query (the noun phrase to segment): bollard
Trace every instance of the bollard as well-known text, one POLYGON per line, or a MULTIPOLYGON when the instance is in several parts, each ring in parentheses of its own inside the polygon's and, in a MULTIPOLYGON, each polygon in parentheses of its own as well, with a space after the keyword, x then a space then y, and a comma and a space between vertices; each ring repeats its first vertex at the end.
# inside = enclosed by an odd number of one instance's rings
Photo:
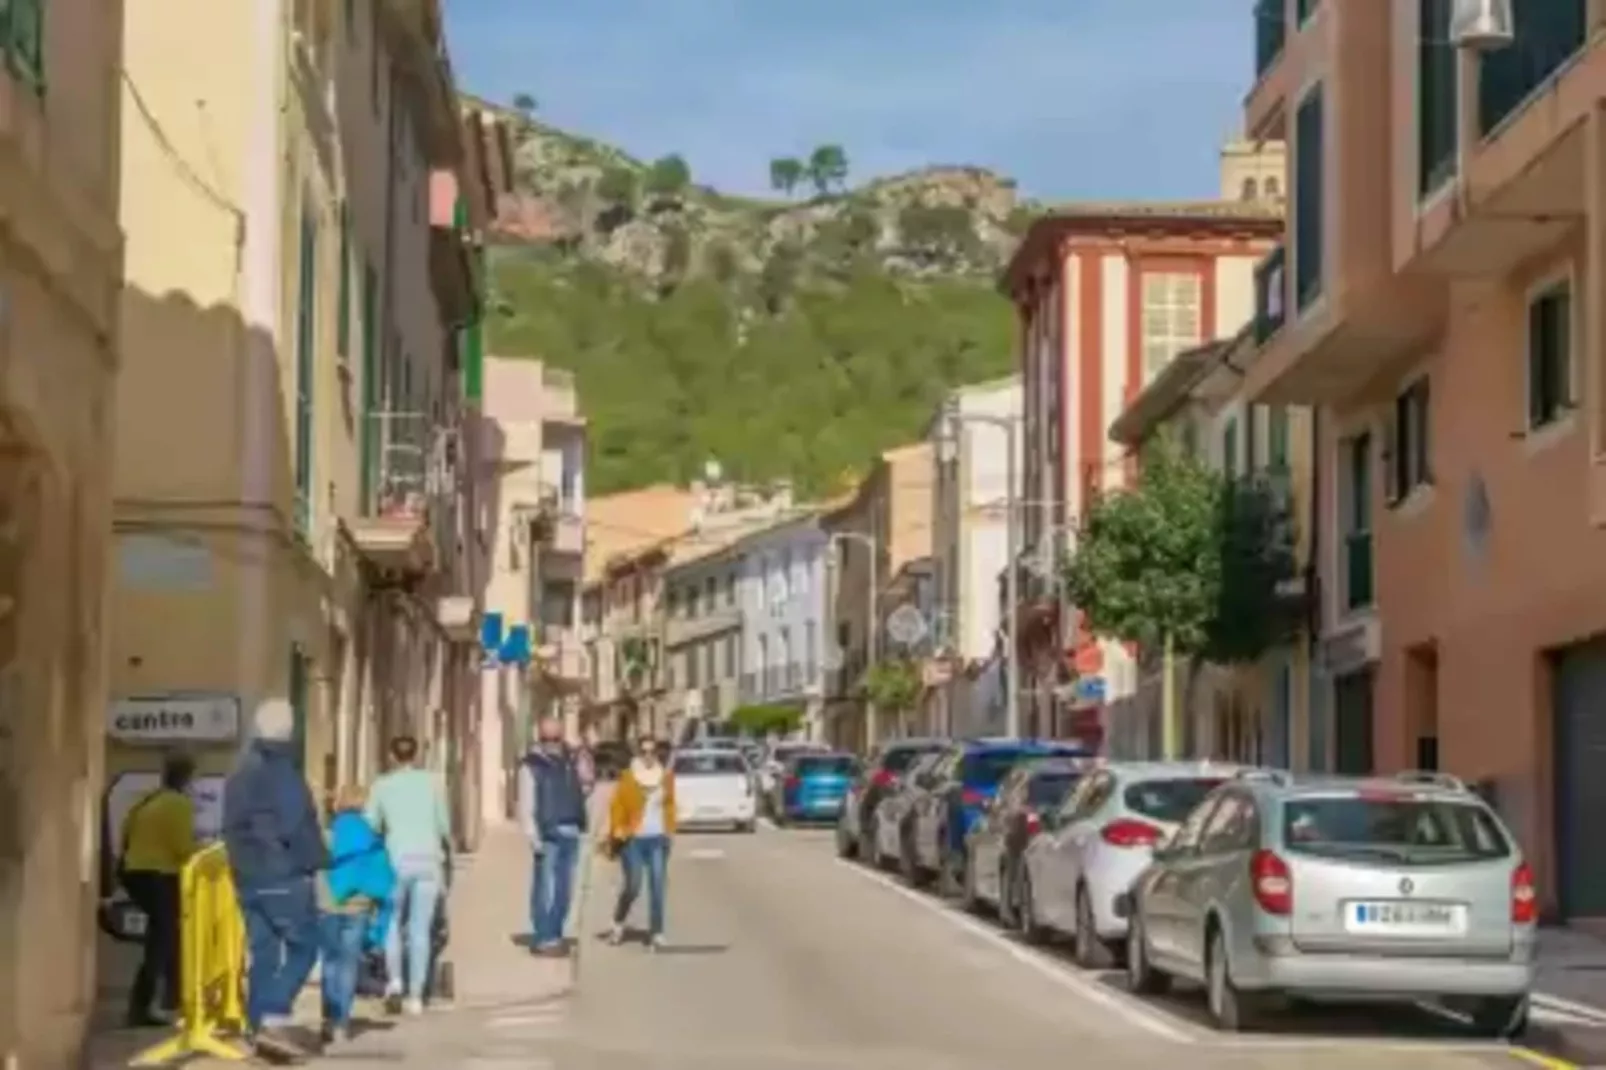
POLYGON ((225 1034, 239 1034, 244 1021, 245 932, 225 848, 221 844, 205 847, 186 864, 181 875, 181 911, 180 1018, 175 1035, 137 1054, 128 1064, 133 1067, 163 1066, 197 1055, 228 1061, 243 1061, 248 1053, 225 1039, 225 1034))

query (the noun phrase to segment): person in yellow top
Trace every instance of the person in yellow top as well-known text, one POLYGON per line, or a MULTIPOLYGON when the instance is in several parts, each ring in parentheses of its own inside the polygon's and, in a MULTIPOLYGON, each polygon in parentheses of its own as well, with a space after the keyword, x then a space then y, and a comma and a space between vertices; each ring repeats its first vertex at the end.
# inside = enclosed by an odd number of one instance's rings
POLYGON ((673 774, 661 761, 656 740, 649 737, 638 741, 637 754, 620 778, 610 803, 606 835, 607 847, 621 858, 625 878, 615 909, 609 943, 622 943, 629 913, 639 895, 644 877, 648 887, 649 923, 647 943, 653 951, 663 947, 663 938, 668 858, 676 823, 675 783, 673 774))
POLYGON ((194 803, 187 791, 195 773, 191 759, 175 754, 164 761, 161 786, 134 804, 124 821, 118 879, 132 901, 146 917, 142 959, 129 995, 128 1022, 133 1027, 167 1024, 177 1006, 179 993, 181 897, 180 872, 196 850, 194 803), (160 991, 162 1013, 155 1013, 152 1003, 160 991))

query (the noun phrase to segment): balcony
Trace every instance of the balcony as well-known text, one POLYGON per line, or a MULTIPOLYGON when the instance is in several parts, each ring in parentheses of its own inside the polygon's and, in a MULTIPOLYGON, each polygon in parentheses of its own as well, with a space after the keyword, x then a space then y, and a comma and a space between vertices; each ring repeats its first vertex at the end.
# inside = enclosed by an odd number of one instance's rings
POLYGON ((574 374, 570 371, 542 365, 542 399, 541 414, 544 422, 564 426, 584 426, 584 419, 581 415, 574 374))
POLYGON ((1257 345, 1266 343, 1281 330, 1286 318, 1288 283, 1286 271, 1286 246, 1280 244, 1257 265, 1254 272, 1255 304, 1253 331, 1257 345))
POLYGON ((417 575, 434 570, 450 537, 456 488, 455 429, 437 426, 428 414, 384 411, 366 414, 362 427, 362 504, 360 516, 348 520, 346 526, 357 549, 374 566, 386 572, 417 575))
POLYGON ((479 610, 476 599, 470 595, 451 595, 438 598, 436 604, 436 622, 449 641, 462 643, 475 641, 479 636, 479 610))
POLYGON ((583 555, 585 546, 585 525, 572 498, 566 500, 557 487, 544 486, 541 490, 540 504, 536 517, 537 535, 546 552, 575 556, 583 555))
POLYGON ((536 661, 544 678, 549 685, 563 691, 574 692, 583 689, 590 679, 590 665, 585 646, 575 631, 565 628, 549 628, 544 630, 542 640, 535 652, 536 661))
POLYGON ((665 636, 669 645, 678 646, 700 640, 739 628, 744 620, 741 608, 734 606, 722 606, 710 612, 703 612, 691 617, 675 615, 665 621, 665 636))

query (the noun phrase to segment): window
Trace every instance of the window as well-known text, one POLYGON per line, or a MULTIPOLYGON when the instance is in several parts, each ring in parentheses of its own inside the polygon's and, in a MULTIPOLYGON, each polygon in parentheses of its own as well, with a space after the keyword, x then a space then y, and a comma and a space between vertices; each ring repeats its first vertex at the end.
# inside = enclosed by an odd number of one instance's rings
POLYGON ((1296 11, 1297 23, 1302 26, 1311 18, 1319 6, 1319 0, 1296 0, 1297 4, 1296 11))
POLYGON ((1372 572, 1370 526, 1371 504, 1371 435, 1363 432, 1345 441, 1342 447, 1343 466, 1340 475, 1340 521, 1342 532, 1343 607, 1346 612, 1369 607, 1372 602, 1372 572))
POLYGON ((726 636, 723 641, 724 647, 725 678, 729 679, 739 675, 741 668, 739 662, 739 647, 736 635, 732 634, 726 636))
POLYGON ((1238 421, 1236 416, 1228 419, 1222 433, 1222 446, 1221 469, 1228 479, 1236 478, 1238 470, 1239 447, 1238 432, 1238 421))
POLYGON ((731 607, 736 605, 737 585, 735 572, 730 572, 724 578, 724 584, 725 606, 731 607))
POLYGON ((1258 189, 1256 180, 1252 177, 1247 177, 1242 180, 1240 195, 1241 201, 1250 202, 1257 200, 1258 196, 1258 189))
POLYGON ((313 396, 315 365, 314 356, 317 283, 316 270, 317 244, 317 223, 309 197, 304 194, 299 245, 295 394, 294 516, 297 529, 304 537, 310 533, 312 516, 313 396))
POLYGON ((1480 130, 1485 136, 1493 132, 1507 117, 1517 112, 1550 77, 1579 52, 1587 39, 1589 21, 1588 0, 1519 0, 1512 4, 1514 45, 1481 55, 1478 65, 1478 105, 1480 130))
POLYGON ((1142 278, 1142 310, 1143 371, 1145 382, 1152 380, 1178 353, 1201 343, 1201 283, 1198 273, 1145 273, 1142 278))
POLYGON ((1268 443, 1267 448, 1267 467, 1270 471, 1279 473, 1289 471, 1289 437, 1290 431, 1289 414, 1286 406, 1280 405, 1267 406, 1268 443))
POLYGON ((1423 197, 1433 193, 1455 174, 1457 165, 1458 131, 1458 53, 1451 40, 1451 11, 1454 0, 1419 0, 1419 28, 1417 87, 1418 191, 1423 197))
POLYGON ((717 668, 718 645, 711 641, 704 645, 704 671, 703 678, 705 683, 709 685, 715 684, 720 679, 717 668))
POLYGON ((1279 179, 1273 176, 1265 178, 1263 187, 1264 191, 1264 195, 1266 199, 1275 199, 1281 196, 1280 185, 1279 179))
POLYGON ((686 617, 695 618, 700 613, 700 588, 694 584, 687 588, 686 604, 686 617))
POLYGON ((805 626, 805 653, 804 660, 805 670, 811 674, 816 667, 818 659, 817 642, 817 624, 813 621, 806 621, 805 626))
POLYGON ((288 667, 287 697, 292 710, 292 756, 298 769, 304 768, 306 732, 309 718, 309 711, 311 672, 311 659, 299 645, 291 644, 288 667))
POLYGON ((1247 848, 1252 827, 1253 811, 1242 797, 1235 795, 1228 795, 1223 797, 1203 832, 1201 846, 1201 854, 1214 855, 1230 853, 1247 848))
POLYGON ((683 681, 685 689, 697 689, 700 684, 699 675, 700 664, 699 651, 696 647, 690 647, 684 653, 684 677, 683 681))
POLYGON ((1555 423, 1572 409, 1572 298, 1570 281, 1562 281, 1551 285, 1531 296, 1528 309, 1527 374, 1528 428, 1536 429, 1555 423))
POLYGON ((1431 483, 1430 457, 1431 445, 1430 412, 1431 398, 1428 378, 1424 376, 1415 381, 1396 397, 1391 425, 1392 439, 1389 450, 1390 500, 1396 504, 1417 488, 1431 483))
POLYGON ((14 76, 38 93, 42 93, 45 86, 43 66, 44 60, 44 0, 9 0, 0 10, 4 20, 3 26, 4 40, 0 44, 5 53, 6 65, 14 76))
POLYGON ((1303 311, 1322 294, 1324 269, 1324 196, 1325 174, 1323 89, 1317 84, 1298 106, 1295 122, 1295 178, 1293 216, 1294 266, 1294 288, 1297 309, 1303 311))
POLYGON ((704 595, 709 612, 713 612, 718 607, 718 582, 716 577, 711 576, 706 578, 704 586, 704 595))

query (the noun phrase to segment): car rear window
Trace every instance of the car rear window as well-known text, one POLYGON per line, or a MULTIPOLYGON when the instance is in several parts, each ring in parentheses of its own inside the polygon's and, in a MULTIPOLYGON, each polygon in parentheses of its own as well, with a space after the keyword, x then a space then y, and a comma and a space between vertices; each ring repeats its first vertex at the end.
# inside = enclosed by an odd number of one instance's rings
POLYGON ((1125 808, 1145 817, 1169 823, 1180 823, 1206 796, 1223 782, 1221 778, 1168 778, 1140 781, 1126 787, 1123 798, 1125 808))
POLYGON ((815 756, 811 755, 799 758, 794 765, 799 775, 850 775, 853 771, 854 763, 851 757, 843 755, 827 755, 815 756))
POLYGON ((1345 859, 1429 865, 1503 859, 1511 854, 1511 845, 1495 819, 1480 803, 1403 794, 1396 797, 1375 797, 1357 793, 1349 795, 1297 798, 1284 803, 1284 844, 1292 852, 1345 859))
POLYGON ((908 746, 889 749, 880 759, 880 767, 892 773, 902 773, 910 768, 915 761, 940 749, 940 744, 927 747, 908 746))
POLYGON ((738 752, 710 754, 681 754, 674 759, 673 773, 677 776, 697 776, 746 774, 749 768, 738 752))
POLYGON ((1034 755, 1029 752, 1014 750, 989 750, 968 755, 961 760, 959 778, 962 784, 970 787, 987 788, 995 787, 1010 771, 1023 760, 1034 755))
POLYGON ((1027 804, 1035 810, 1043 810, 1056 807, 1062 803, 1072 789, 1081 778, 1079 774, 1068 772, 1057 772, 1034 775, 1027 785, 1027 804))

